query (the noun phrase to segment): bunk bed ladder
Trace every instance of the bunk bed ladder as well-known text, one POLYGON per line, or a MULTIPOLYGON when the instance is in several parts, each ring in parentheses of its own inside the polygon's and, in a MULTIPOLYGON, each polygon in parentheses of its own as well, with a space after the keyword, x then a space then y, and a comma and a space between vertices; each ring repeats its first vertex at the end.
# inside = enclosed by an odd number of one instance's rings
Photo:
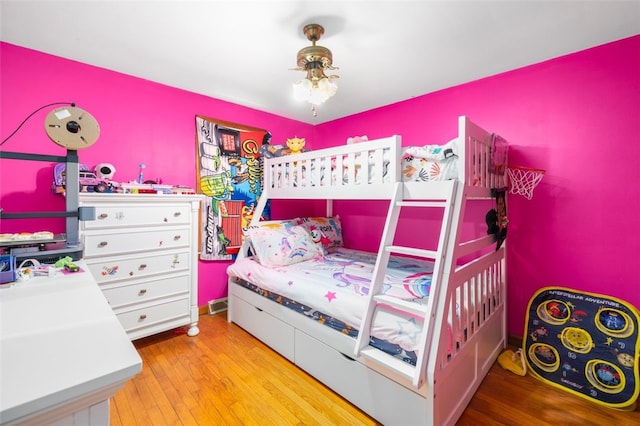
POLYGON ((389 209, 374 270, 367 307, 360 327, 355 350, 356 357, 361 356, 385 366, 401 376, 412 381, 412 385, 417 388, 421 387, 425 377, 425 373, 435 322, 433 306, 439 298, 443 276, 451 265, 445 261, 447 253, 451 254, 449 244, 455 244, 458 225, 455 221, 460 213, 461 196, 460 183, 456 181, 450 181, 451 187, 445 199, 431 201, 403 200, 403 183, 397 183, 389 209), (423 323, 419 339, 416 366, 413 366, 369 345, 374 314, 376 309, 381 306, 410 314, 423 323), (434 261, 434 266, 431 285, 431 292, 425 305, 384 295, 381 292, 387 267, 392 253, 409 255, 434 261), (444 210, 438 246, 436 251, 393 245, 400 212, 403 207, 420 208, 439 208, 444 210))

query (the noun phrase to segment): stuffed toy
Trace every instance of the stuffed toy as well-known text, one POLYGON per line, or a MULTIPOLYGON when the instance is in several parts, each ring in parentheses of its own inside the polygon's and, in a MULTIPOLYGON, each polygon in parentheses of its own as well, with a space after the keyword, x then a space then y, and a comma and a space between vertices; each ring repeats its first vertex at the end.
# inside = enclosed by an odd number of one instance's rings
POLYGON ((293 137, 295 138, 287 139, 286 144, 289 150, 288 154, 298 154, 302 152, 304 152, 304 148, 307 141, 303 138, 293 137))
POLYGON ((349 137, 347 140, 347 144, 359 143, 360 142, 368 141, 368 137, 365 135, 361 136, 349 137))
POLYGON ((305 147, 306 141, 304 138, 293 137, 295 138, 287 139, 286 145, 277 144, 279 145, 263 144, 259 149, 259 155, 263 158, 270 158, 279 157, 285 155, 293 154, 297 154, 308 151, 305 147))

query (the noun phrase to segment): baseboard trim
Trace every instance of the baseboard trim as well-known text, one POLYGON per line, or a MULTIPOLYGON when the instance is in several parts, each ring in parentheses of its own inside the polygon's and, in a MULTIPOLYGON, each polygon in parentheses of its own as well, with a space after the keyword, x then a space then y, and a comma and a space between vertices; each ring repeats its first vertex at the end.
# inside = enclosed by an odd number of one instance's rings
POLYGON ((507 342, 508 346, 516 347, 517 348, 521 348, 523 345, 523 340, 522 336, 507 335, 507 342))

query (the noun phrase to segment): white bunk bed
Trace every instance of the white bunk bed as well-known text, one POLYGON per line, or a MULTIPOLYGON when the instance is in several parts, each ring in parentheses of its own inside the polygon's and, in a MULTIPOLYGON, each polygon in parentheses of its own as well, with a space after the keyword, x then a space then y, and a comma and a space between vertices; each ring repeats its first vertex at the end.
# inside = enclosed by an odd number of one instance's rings
MULTIPOLYGON (((358 313, 361 323, 352 325, 359 330, 356 338, 335 330, 266 297, 269 292, 249 289, 241 284, 251 279, 233 271, 235 266, 248 259, 250 243, 246 241, 235 263, 229 269, 229 299, 228 320, 239 325, 370 415, 385 425, 442 425, 455 424, 493 363, 506 345, 506 292, 505 245, 497 246, 493 235, 484 235, 468 240, 462 240, 463 220, 468 203, 493 198, 492 188, 506 188, 505 174, 493 173, 491 161, 494 136, 462 116, 458 124, 457 179, 428 182, 404 182, 401 173, 402 148, 399 136, 264 160, 264 192, 254 214, 255 226, 268 199, 348 199, 389 200, 389 208, 363 311, 358 313), (373 324, 379 312, 416 317, 421 330, 417 338, 415 365, 399 360, 369 345, 373 324), (384 295, 382 289, 390 258, 401 256, 430 260, 433 266, 429 295, 421 304, 384 295), (396 226, 403 208, 439 209, 443 217, 437 247, 430 249, 394 245, 396 226), (386 178, 380 171, 386 167, 386 178)), ((332 215, 332 203, 327 201, 327 217, 332 215)), ((485 218, 483 214, 475 220, 484 224, 485 218)))

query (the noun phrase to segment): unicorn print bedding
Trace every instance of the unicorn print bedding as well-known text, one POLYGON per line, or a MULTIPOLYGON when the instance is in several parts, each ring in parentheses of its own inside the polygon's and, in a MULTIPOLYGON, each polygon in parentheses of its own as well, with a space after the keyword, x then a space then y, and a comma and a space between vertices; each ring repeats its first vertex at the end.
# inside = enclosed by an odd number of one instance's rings
MULTIPOLYGON (((375 254, 339 247, 334 252, 321 257, 281 267, 272 268, 263 266, 251 256, 237 261, 228 267, 227 274, 249 282, 267 291, 272 292, 305 305, 341 321, 355 329, 359 326, 364 312, 375 262, 375 254)), ((405 258, 393 257, 384 280, 384 291, 387 295, 426 304, 431 282, 432 266, 430 262, 405 258)), ((421 334, 420 322, 409 316, 405 316, 401 319, 383 310, 377 310, 371 336, 397 345, 405 351, 414 351, 418 349, 417 337, 421 334)))

